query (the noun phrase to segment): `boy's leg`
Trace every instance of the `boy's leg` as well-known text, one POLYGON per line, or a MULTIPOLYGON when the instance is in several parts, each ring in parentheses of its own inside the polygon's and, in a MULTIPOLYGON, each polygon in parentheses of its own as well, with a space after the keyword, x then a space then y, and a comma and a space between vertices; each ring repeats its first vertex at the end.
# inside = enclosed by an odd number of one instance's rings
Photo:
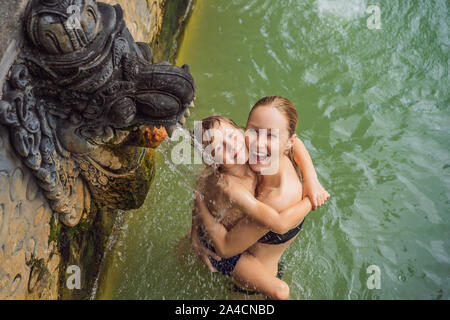
POLYGON ((272 275, 258 259, 248 253, 244 253, 239 260, 232 274, 233 278, 248 290, 255 290, 261 293, 271 299, 282 300, 289 300, 289 286, 283 281, 272 275))

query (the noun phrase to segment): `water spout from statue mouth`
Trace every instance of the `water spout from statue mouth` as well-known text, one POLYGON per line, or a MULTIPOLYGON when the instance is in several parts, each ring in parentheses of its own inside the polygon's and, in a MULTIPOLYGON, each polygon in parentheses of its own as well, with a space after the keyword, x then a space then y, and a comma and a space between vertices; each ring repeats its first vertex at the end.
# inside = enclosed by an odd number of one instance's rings
POLYGON ((193 100, 180 119, 177 124, 163 126, 162 124, 144 123, 134 127, 130 130, 128 138, 121 145, 140 147, 156 149, 167 137, 172 137, 173 132, 176 130, 179 125, 184 126, 187 120, 190 116, 190 110, 195 107, 193 100))

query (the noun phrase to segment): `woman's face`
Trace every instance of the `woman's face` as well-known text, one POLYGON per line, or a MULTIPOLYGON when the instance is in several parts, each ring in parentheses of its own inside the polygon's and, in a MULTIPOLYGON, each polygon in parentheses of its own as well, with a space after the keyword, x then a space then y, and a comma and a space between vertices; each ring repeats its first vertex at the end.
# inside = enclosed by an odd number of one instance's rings
POLYGON ((244 135, 242 130, 238 129, 231 125, 225 122, 223 122, 215 125, 215 126, 211 133, 213 135, 210 140, 211 142, 207 148, 216 163, 224 166, 236 164, 245 164, 248 160, 248 153, 246 148, 244 135))
POLYGON ((249 164, 252 170, 258 173, 274 174, 273 168, 278 169, 279 160, 282 154, 283 154, 292 147, 293 139, 289 136, 288 125, 288 121, 285 115, 275 108, 270 106, 261 106, 254 109, 251 113, 248 120, 246 128, 245 139, 249 153, 249 164))

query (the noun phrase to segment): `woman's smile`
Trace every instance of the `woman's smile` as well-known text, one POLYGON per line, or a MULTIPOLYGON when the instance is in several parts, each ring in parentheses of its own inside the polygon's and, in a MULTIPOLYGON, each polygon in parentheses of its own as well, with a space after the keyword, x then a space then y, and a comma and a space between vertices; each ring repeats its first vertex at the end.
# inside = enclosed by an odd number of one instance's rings
POLYGON ((268 153, 254 152, 252 154, 254 159, 255 159, 257 164, 262 164, 266 163, 270 159, 270 155, 268 153))

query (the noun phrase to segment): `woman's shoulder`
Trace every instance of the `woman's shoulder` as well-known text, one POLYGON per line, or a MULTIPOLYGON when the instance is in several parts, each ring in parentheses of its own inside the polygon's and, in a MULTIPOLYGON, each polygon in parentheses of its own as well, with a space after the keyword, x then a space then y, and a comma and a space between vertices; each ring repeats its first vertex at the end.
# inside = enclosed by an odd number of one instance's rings
POLYGON ((286 164, 279 169, 283 171, 282 186, 279 190, 281 194, 287 195, 290 194, 294 195, 294 198, 302 194, 302 182, 301 173, 297 169, 293 162, 289 159, 284 163, 286 164))
POLYGON ((300 170, 296 163, 295 162, 292 157, 288 156, 284 157, 283 156, 283 161, 280 162, 280 166, 279 169, 283 174, 288 176, 290 179, 297 180, 301 183, 302 179, 302 175, 300 170))

